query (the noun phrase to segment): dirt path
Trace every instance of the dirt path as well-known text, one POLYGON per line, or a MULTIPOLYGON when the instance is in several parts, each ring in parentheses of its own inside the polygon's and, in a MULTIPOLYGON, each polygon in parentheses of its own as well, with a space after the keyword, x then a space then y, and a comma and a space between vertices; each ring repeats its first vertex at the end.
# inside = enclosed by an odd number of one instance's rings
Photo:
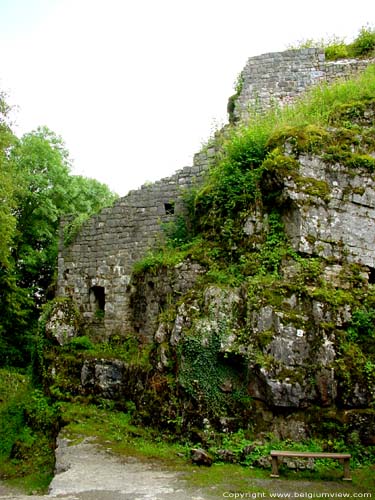
POLYGON ((183 478, 183 474, 175 471, 164 468, 159 463, 151 461, 141 461, 132 457, 123 458, 115 455, 109 450, 101 448, 94 444, 92 440, 86 439, 78 444, 71 444, 66 438, 59 439, 56 455, 56 474, 51 483, 49 494, 42 496, 27 496, 18 494, 8 489, 0 484, 0 500, 49 500, 53 498, 69 500, 216 500, 228 498, 237 500, 243 498, 273 498, 263 491, 289 495, 289 498, 321 498, 317 492, 329 492, 334 494, 330 498, 339 497, 341 492, 354 491, 340 483, 312 483, 305 481, 254 479, 249 478, 248 491, 236 492, 229 488, 226 493, 219 492, 214 485, 199 489, 193 489, 183 478), (315 492, 314 496, 303 496, 304 492, 315 492))
POLYGON ((69 494, 74 494, 83 499, 95 499, 141 500, 145 499, 152 500, 166 499, 183 500, 190 498, 204 499, 209 497, 197 496, 191 491, 186 491, 186 485, 176 472, 161 470, 160 465, 153 462, 142 462, 132 457, 122 458, 114 455, 108 450, 101 449, 86 439, 78 445, 69 446, 67 440, 63 439, 59 443, 56 466, 57 472, 50 486, 50 496, 57 496, 69 494))
POLYGON ((18 495, 0 486, 0 499, 13 500, 47 500, 53 497, 68 500, 188 500, 211 500, 215 497, 190 489, 179 473, 161 469, 157 462, 142 462, 137 459, 130 457, 124 459, 113 455, 110 451, 100 448, 87 439, 78 444, 70 445, 67 439, 60 439, 56 453, 56 474, 51 483, 49 494, 44 496, 31 496, 18 495))

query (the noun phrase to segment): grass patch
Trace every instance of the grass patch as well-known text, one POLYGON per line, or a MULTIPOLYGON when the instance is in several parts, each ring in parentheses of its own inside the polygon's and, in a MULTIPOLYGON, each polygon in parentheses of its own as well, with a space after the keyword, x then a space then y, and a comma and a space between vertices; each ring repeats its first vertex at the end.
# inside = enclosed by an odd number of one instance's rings
MULTIPOLYGON (((64 403, 62 407, 65 423, 65 434, 74 444, 86 437, 96 437, 96 442, 122 456, 134 456, 141 460, 157 460, 162 468, 167 468, 178 472, 189 488, 202 490, 219 498, 226 492, 242 492, 267 494, 278 491, 304 491, 312 494, 318 492, 338 491, 351 493, 361 491, 375 493, 375 486, 372 482, 371 476, 375 466, 365 466, 352 471, 353 484, 342 483, 342 467, 333 461, 326 463, 318 461, 315 471, 291 471, 281 467, 281 479, 276 481, 269 478, 270 470, 247 465, 220 463, 215 463, 210 467, 198 466, 190 463, 190 448, 194 446, 190 442, 180 443, 171 441, 170 436, 163 435, 153 429, 134 426, 131 422, 131 412, 125 413, 103 409, 93 405, 84 405, 64 403)), ((268 456, 272 447, 291 447, 291 444, 270 442, 261 451, 259 447, 255 451, 256 456, 268 456)), ((235 447, 245 443, 242 433, 226 437, 225 443, 229 448, 232 440, 235 447)), ((301 449, 311 449, 311 444, 293 446, 301 449)), ((315 442, 315 448, 319 447, 315 442)))
POLYGON ((149 428, 132 425, 132 414, 133 408, 130 408, 128 413, 113 410, 109 411, 94 405, 87 404, 63 403, 62 408, 62 413, 65 424, 64 431, 65 435, 74 441, 86 437, 95 437, 98 444, 104 444, 118 454, 134 456, 141 458, 156 459, 169 462, 179 461, 178 453, 187 456, 187 449, 185 445, 171 441, 169 437, 161 435, 159 431, 149 428))

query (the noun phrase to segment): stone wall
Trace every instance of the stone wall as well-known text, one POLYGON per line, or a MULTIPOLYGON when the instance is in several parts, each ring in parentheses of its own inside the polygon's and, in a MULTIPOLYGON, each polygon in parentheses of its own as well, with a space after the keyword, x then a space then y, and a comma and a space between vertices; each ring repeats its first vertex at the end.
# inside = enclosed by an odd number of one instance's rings
MULTIPOLYGON (((193 185, 199 185, 208 167, 215 159, 216 154, 215 147, 204 149, 195 156, 193 166, 184 168, 170 177, 145 185, 122 198, 111 208, 104 209, 101 213, 93 217, 84 225, 72 244, 65 246, 61 242, 58 265, 58 296, 72 298, 79 308, 86 328, 90 334, 99 337, 107 337, 114 334, 125 334, 134 330, 141 335, 150 333, 132 322, 130 278, 134 263, 143 257, 163 235, 161 224, 174 220, 174 216, 184 211, 181 194, 193 185)), ((249 60, 243 72, 243 89, 237 100, 235 112, 241 120, 247 119, 249 106, 256 104, 263 108, 271 105, 274 100, 284 104, 310 86, 323 80, 328 81, 351 74, 368 65, 370 61, 342 61, 329 63, 325 62, 323 53, 317 48, 262 55, 249 60)), ((310 226, 296 225, 293 242, 300 251, 307 251, 304 235, 312 231, 311 225, 315 220, 330 216, 325 207, 321 207, 309 222, 310 226)), ((355 210, 373 210, 371 200, 371 207, 357 197, 352 203, 353 227, 361 223, 355 210)), ((373 255, 364 256, 362 249, 358 247, 367 265, 373 267, 373 255)), ((327 239, 316 230, 319 245, 327 239)), ((371 244, 365 241, 366 248, 371 244)))
POLYGON ((316 48, 292 50, 275 53, 269 53, 250 58, 242 72, 243 83, 242 88, 235 105, 234 114, 235 120, 246 121, 249 117, 251 109, 260 110, 271 106, 275 104, 282 105, 287 103, 310 87, 320 82, 331 82, 340 78, 346 78, 363 69, 375 60, 351 60, 325 61, 324 50, 316 48))
POLYGON ((184 208, 181 196, 186 189, 201 182, 202 177, 215 153, 211 148, 196 154, 193 167, 186 167, 171 176, 151 184, 147 184, 118 200, 113 207, 105 209, 85 223, 72 243, 65 247, 61 237, 58 265, 58 296, 72 297, 81 312, 86 327, 92 335, 99 337, 115 334, 125 334, 131 329, 129 301, 131 296, 129 286, 131 273, 134 263, 142 258, 163 236, 161 224, 174 220, 175 215, 183 213, 184 208))

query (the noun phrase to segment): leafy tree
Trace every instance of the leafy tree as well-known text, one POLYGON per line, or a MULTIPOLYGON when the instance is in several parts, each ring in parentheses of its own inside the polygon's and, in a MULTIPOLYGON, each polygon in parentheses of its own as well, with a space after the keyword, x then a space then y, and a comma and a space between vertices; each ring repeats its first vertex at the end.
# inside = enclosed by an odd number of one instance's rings
POLYGON ((24 364, 28 361, 41 304, 46 300, 53 291, 57 258, 60 220, 63 215, 72 214, 74 218, 87 217, 112 203, 116 196, 104 185, 95 180, 71 175, 69 155, 61 138, 44 126, 16 140, 4 118, 0 125, 0 198, 3 203, 0 209, 0 230, 4 236, 0 245, 0 297, 2 312, 0 319, 0 347, 2 354, 1 364, 24 364))
POLYGON ((71 175, 69 155, 61 138, 44 126, 22 137, 13 151, 12 156, 22 179, 22 187, 19 192, 17 207, 17 232, 13 252, 20 284, 25 288, 33 289, 36 295, 43 298, 51 282, 55 270, 58 247, 58 231, 61 216, 68 214, 78 216, 82 214, 91 215, 114 201, 115 195, 111 193, 108 187, 95 180, 71 175))
POLYGON ((17 184, 9 157, 9 151, 16 138, 10 129, 8 116, 9 108, 5 101, 4 95, 0 93, 0 232, 1 236, 0 241, 0 268, 7 265, 10 252, 11 243, 15 230, 16 220, 13 211, 15 207, 15 190, 17 184))
POLYGON ((24 135, 12 151, 12 158, 18 170, 21 183, 17 199, 17 232, 13 248, 13 253, 19 285, 23 287, 32 289, 37 296, 41 296, 50 283, 57 254, 57 234, 60 215, 68 210, 69 204, 69 163, 68 154, 61 139, 46 128, 42 128, 34 132, 24 135))

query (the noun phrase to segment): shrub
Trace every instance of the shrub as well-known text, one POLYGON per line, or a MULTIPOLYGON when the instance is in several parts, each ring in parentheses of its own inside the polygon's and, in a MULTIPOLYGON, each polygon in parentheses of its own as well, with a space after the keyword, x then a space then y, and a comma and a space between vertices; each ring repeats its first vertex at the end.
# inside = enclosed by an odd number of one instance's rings
POLYGON ((325 48, 325 56, 326 60, 330 61, 335 60, 348 58, 350 54, 349 55, 349 50, 347 45, 343 43, 338 43, 336 44, 330 45, 325 48))
POLYGON ((350 48, 353 56, 357 57, 361 57, 371 55, 375 48, 375 29, 368 27, 362 27, 357 37, 351 45, 350 48))
POLYGON ((0 370, 0 476, 5 475, 9 478, 22 477, 23 484, 33 484, 32 489, 38 491, 46 489, 53 475, 54 463, 54 451, 55 437, 58 431, 59 423, 59 407, 51 404, 41 391, 32 387, 28 377, 13 371, 0 370))
POLYGON ((288 49, 296 50, 310 48, 319 48, 324 49, 326 60, 334 60, 343 59, 351 57, 362 57, 371 56, 375 48, 375 29, 368 26, 361 28, 358 35, 351 44, 346 44, 344 39, 334 36, 327 40, 321 39, 322 40, 307 39, 298 41, 295 45, 289 45, 288 49))
POLYGON ((90 339, 86 336, 80 336, 74 338, 67 344, 67 348, 70 350, 90 350, 94 348, 93 344, 90 339))
POLYGON ((367 342, 371 340, 375 340, 375 310, 370 310, 360 309, 353 312, 351 323, 347 331, 348 336, 349 340, 354 341, 363 341, 367 342))

